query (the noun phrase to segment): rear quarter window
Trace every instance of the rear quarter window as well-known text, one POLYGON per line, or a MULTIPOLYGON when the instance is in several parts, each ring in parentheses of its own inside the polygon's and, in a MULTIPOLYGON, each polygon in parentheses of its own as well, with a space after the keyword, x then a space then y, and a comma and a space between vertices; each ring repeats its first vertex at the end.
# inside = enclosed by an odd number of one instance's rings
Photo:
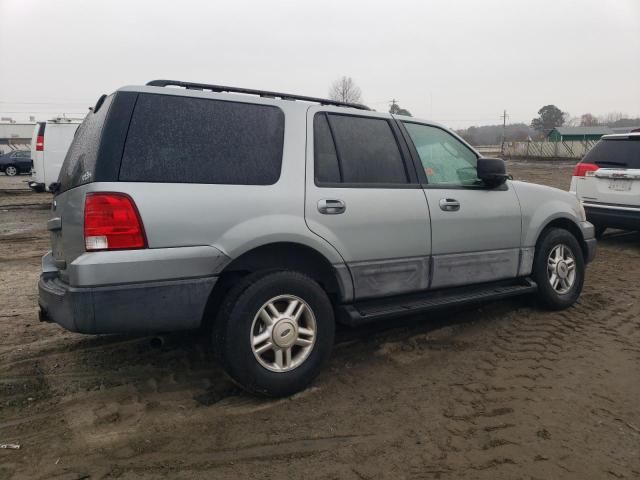
POLYGON ((277 107, 255 104, 178 96, 150 94, 141 94, 136 104, 126 142, 119 177, 120 181, 258 185, 272 185, 280 178, 284 137, 284 113, 277 107))
POLYGON ((583 162, 595 164, 602 168, 617 168, 640 169, 640 137, 633 137, 629 139, 603 140, 597 143, 583 158, 583 162))

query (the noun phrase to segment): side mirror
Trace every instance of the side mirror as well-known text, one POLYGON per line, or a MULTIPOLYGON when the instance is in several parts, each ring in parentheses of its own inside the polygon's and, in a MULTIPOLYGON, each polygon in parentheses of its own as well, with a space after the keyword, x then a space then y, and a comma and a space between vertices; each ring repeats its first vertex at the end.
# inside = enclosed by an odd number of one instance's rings
POLYGON ((477 177, 490 187, 497 187, 505 183, 505 182, 508 177, 504 160, 497 158, 481 158, 483 157, 477 159, 477 177))

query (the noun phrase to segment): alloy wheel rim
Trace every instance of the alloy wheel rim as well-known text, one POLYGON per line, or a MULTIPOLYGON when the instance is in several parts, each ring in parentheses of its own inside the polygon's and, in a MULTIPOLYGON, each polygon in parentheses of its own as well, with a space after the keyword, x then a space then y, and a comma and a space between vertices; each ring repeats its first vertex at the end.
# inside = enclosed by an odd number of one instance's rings
POLYGON ((575 282, 576 276, 576 264, 574 255, 570 248, 563 244, 558 244, 553 248, 549 254, 547 265, 548 278, 551 286, 558 294, 565 294, 571 290, 575 282))
POLYGON ((16 175, 17 171, 15 167, 11 166, 9 168, 8 166, 5 172, 8 176, 12 176, 16 175))
POLYGON ((290 371, 300 366, 309 356, 314 347, 317 331, 315 315, 307 303, 295 295, 286 294, 275 297, 264 303, 255 316, 251 327, 249 341, 256 360, 265 368, 271 371, 280 373, 290 371))

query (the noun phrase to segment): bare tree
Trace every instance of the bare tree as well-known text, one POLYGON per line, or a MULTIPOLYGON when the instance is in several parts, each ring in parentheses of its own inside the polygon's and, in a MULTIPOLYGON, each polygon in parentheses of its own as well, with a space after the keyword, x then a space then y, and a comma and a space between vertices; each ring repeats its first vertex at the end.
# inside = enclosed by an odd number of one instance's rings
POLYGON ((343 76, 332 83, 329 94, 330 99, 348 103, 362 103, 362 93, 360 87, 357 86, 351 77, 343 76))
POLYGON ((580 126, 598 126, 599 124, 598 120, 595 116, 590 113, 586 113, 580 116, 580 126))
POLYGON ((611 112, 599 118, 602 124, 606 125, 611 126, 615 124, 628 116, 621 112, 611 112))
POLYGON ((568 113, 566 113, 566 118, 565 123, 564 125, 568 127, 575 127, 580 126, 580 117, 572 116, 568 113))

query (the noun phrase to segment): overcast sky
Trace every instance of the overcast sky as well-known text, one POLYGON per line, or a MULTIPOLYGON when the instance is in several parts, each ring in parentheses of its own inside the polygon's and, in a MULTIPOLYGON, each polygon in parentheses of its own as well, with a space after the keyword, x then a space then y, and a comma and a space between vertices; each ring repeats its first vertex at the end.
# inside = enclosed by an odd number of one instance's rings
POLYGON ((23 119, 26 115, 12 112, 36 112, 39 119, 63 112, 84 112, 103 92, 108 93, 123 85, 141 84, 158 77, 274 90, 325 97, 332 81, 342 75, 351 76, 362 89, 365 103, 377 110, 386 110, 392 97, 416 116, 439 121, 455 128, 481 124, 501 123, 500 114, 507 109, 510 122, 530 122, 541 106, 551 103, 575 116, 588 112, 599 115, 614 111, 640 117, 640 0, 598 0, 338 1, 328 0, 285 2, 272 1, 118 0, 0 0, 0 115, 23 119))

